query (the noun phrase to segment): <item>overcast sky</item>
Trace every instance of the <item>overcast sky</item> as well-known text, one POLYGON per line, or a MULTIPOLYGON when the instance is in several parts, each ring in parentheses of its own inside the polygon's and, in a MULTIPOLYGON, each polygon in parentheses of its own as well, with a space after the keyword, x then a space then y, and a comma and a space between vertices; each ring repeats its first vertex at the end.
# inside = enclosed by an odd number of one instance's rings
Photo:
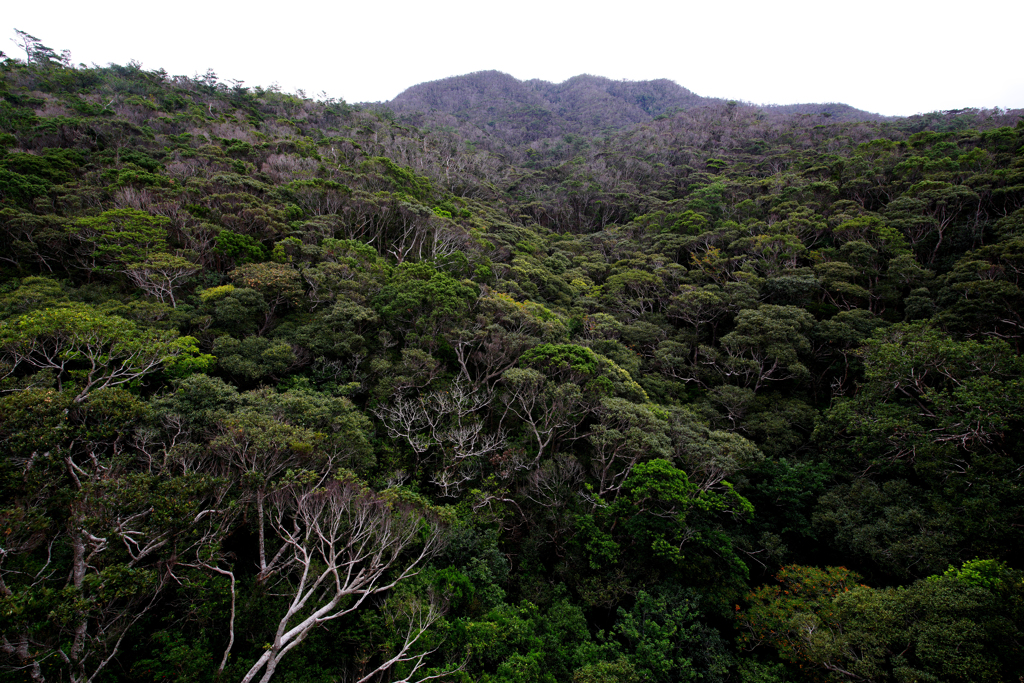
MULTIPOLYGON (((14 27, 32 34, 57 51, 69 49, 76 64, 141 62, 144 69, 193 76, 212 68, 221 78, 243 80, 249 86, 277 84, 286 91, 341 98, 351 102, 388 100, 416 83, 493 68, 523 79, 536 78, 558 83, 581 72, 627 80, 670 79, 700 95, 764 103, 842 102, 876 113, 900 115, 966 107, 1024 108, 1024 78, 1019 35, 1024 22, 1024 3, 1019 0, 978 0, 968 3, 880 0, 849 2, 806 0, 621 2, 537 0, 497 3, 462 0, 339 1, 334 3, 181 1, 166 3, 119 0, 9 2, 2 13, 0 31, 12 38, 14 27)), ((16 44, 4 38, 0 50, 18 57, 16 44)))

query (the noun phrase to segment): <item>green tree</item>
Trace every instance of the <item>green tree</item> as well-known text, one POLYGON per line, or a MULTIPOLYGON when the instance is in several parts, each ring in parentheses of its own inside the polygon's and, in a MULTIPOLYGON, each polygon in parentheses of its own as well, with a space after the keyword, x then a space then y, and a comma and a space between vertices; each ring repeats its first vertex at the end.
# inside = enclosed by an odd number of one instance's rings
POLYGON ((640 591, 631 609, 618 608, 618 618, 611 632, 624 649, 625 656, 642 680, 671 682, 696 680, 715 681, 727 681, 731 659, 726 645, 716 630, 701 622, 697 598, 692 591, 673 590, 669 587, 654 592, 640 591))
POLYGON ((704 351, 706 358, 701 361, 712 365, 727 380, 732 380, 757 392, 768 382, 808 378, 809 372, 800 357, 810 351, 811 347, 807 336, 814 324, 814 318, 804 310, 791 306, 760 305, 757 309, 744 309, 737 314, 735 329, 721 338, 722 353, 704 351))
POLYGON ((76 304, 61 308, 43 309, 0 323, 0 351, 10 373, 47 371, 53 378, 59 391, 72 387, 78 393, 74 400, 80 404, 92 391, 139 382, 182 353, 197 351, 192 338, 177 336, 169 332, 141 329, 131 322, 120 317, 105 315, 84 304, 76 304))
POLYGON ((606 513, 620 527, 624 540, 639 551, 635 561, 653 563, 686 576, 688 583, 711 587, 719 598, 734 591, 746 576, 747 570, 724 526, 730 519, 747 520, 753 513, 753 506, 726 482, 722 482, 718 491, 704 490, 690 481, 685 471, 676 468, 666 459, 655 459, 635 465, 624 485, 622 492, 606 513))
POLYGON ((999 563, 967 562, 963 566, 900 588, 876 589, 857 584, 858 575, 841 568, 786 567, 777 576, 782 585, 762 588, 748 596, 750 606, 737 616, 746 634, 740 638, 750 647, 770 643, 784 659, 822 673, 827 680, 933 680, 954 681, 1011 679, 1021 673, 1018 643, 1021 590, 1020 576, 999 563))
POLYGON ((444 341, 445 336, 467 315, 470 303, 476 299, 478 293, 471 283, 461 282, 427 264, 402 263, 394 272, 393 276, 374 299, 372 305, 393 330, 401 334, 411 346, 419 345, 429 352, 435 351, 444 341))
POLYGON ((96 679, 118 657, 127 634, 155 607, 166 587, 182 580, 184 567, 219 547, 223 528, 213 521, 223 514, 223 481, 206 473, 173 474, 160 458, 149 457, 147 467, 137 467, 134 445, 137 425, 147 419, 146 406, 119 387, 100 387, 78 400, 73 392, 31 388, 0 398, 0 432, 4 462, 16 464, 17 482, 5 481, 5 501, 0 512, 7 538, 0 563, 0 585, 5 653, 16 657, 35 681, 50 677, 83 682, 96 679))
POLYGON ((76 247, 76 256, 78 264, 87 271, 118 272, 135 265, 143 263, 158 253, 167 253, 167 229, 171 221, 164 216, 157 216, 135 209, 112 209, 94 217, 77 219, 70 232, 76 247))

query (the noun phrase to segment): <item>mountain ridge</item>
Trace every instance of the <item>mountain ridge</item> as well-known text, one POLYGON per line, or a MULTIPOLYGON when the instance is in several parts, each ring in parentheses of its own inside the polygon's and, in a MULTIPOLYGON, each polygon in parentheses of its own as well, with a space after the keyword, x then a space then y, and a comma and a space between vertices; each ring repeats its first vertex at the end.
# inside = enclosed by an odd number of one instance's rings
POLYGON ((449 114, 461 119, 478 119, 481 108, 491 116, 505 114, 516 105, 538 108, 534 115, 552 117, 572 132, 593 133, 607 128, 620 129, 698 106, 732 103, 781 114, 821 114, 837 121, 883 121, 890 118, 855 108, 843 102, 808 102, 781 104, 763 104, 699 95, 669 79, 642 81, 616 80, 582 73, 558 83, 537 79, 522 81, 495 69, 439 79, 411 86, 390 100, 378 103, 398 115, 429 114, 449 114))
POLYGON ((376 104, 417 125, 441 124, 444 117, 451 116, 518 143, 569 134, 597 135, 612 130, 623 130, 678 112, 704 106, 736 106, 759 109, 769 115, 816 114, 834 121, 881 121, 890 118, 841 103, 804 103, 777 105, 756 105, 748 102, 701 96, 667 78, 644 81, 616 80, 589 74, 579 74, 559 83, 536 79, 521 81, 502 71, 486 70, 421 83, 410 87, 388 102, 376 104))

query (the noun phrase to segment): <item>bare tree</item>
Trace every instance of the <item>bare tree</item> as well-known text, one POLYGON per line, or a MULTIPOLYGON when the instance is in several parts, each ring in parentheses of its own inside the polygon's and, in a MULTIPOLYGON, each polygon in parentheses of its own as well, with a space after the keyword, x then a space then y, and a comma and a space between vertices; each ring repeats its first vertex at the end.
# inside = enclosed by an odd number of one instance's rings
POLYGON ((529 472, 520 490, 521 495, 538 507, 552 509, 565 507, 568 503, 578 496, 578 491, 582 490, 585 479, 585 471, 582 464, 574 456, 566 454, 558 454, 529 472))
POLYGON ((43 588, 66 595, 48 618, 45 627, 11 617, 0 635, 0 652, 16 660, 33 681, 45 681, 41 662, 60 671, 59 679, 79 683, 91 683, 102 677, 119 654, 122 642, 135 624, 149 613, 171 582, 181 583, 177 568, 192 566, 185 558, 214 556, 227 531, 231 507, 225 501, 226 487, 203 475, 189 474, 176 481, 157 474, 138 474, 128 467, 130 451, 124 433, 115 429, 97 439, 83 429, 79 436, 48 454, 34 453, 22 463, 25 479, 36 477, 44 484, 38 491, 17 501, 16 515, 7 514, 7 537, 0 549, 0 596, 31 603, 33 593, 43 588), (44 501, 57 495, 67 495, 66 516, 58 523, 42 526, 44 501), (8 580, 13 573, 4 564, 10 558, 35 551, 40 559, 34 576, 15 570, 13 586, 8 580), (182 481, 195 495, 188 502, 179 499, 182 481), (68 547, 66 556, 59 548, 68 547))
POLYGON ((249 683, 259 677, 260 683, 267 683, 272 677, 281 659, 304 640, 315 627, 360 609, 369 597, 387 591, 416 573, 416 569, 441 547, 439 527, 416 510, 385 499, 353 482, 330 481, 323 489, 295 484, 272 495, 268 521, 282 545, 268 570, 279 579, 278 588, 290 597, 285 613, 280 619, 271 645, 243 677, 242 683, 249 683))
POLYGON ((201 269, 198 265, 184 258, 165 253, 157 253, 152 255, 144 261, 126 266, 124 272, 132 282, 142 290, 155 297, 162 303, 170 302, 172 307, 176 307, 175 289, 180 286, 201 269))
POLYGON ((384 423, 390 437, 405 440, 420 458, 433 448, 440 456, 439 467, 432 479, 446 497, 458 495, 462 486, 476 476, 483 458, 504 448, 507 440, 503 429, 493 432, 485 431, 479 413, 491 405, 494 395, 483 386, 473 386, 461 374, 454 382, 445 387, 411 398, 398 395, 391 402, 377 406, 373 411, 384 423))
POLYGON ((469 659, 455 665, 449 663, 440 673, 416 675, 425 667, 428 658, 439 650, 443 641, 424 642, 430 629, 447 611, 447 598, 430 591, 425 600, 415 596, 403 596, 385 606, 384 612, 387 623, 395 636, 395 645, 390 648, 382 662, 373 670, 359 678, 355 683, 369 683, 373 681, 389 681, 393 683, 420 683, 450 675, 463 668, 469 659), (399 674, 392 672, 396 667, 402 667, 399 674), (396 680, 394 676, 402 674, 402 678, 396 680))
POLYGON ((547 380, 542 374, 532 369, 511 368, 503 374, 504 390, 500 397, 505 406, 505 411, 501 421, 513 416, 522 422, 528 434, 532 434, 537 449, 532 464, 539 462, 547 451, 560 439, 565 437, 576 438, 576 430, 587 416, 587 402, 579 386, 573 383, 556 384, 547 380))

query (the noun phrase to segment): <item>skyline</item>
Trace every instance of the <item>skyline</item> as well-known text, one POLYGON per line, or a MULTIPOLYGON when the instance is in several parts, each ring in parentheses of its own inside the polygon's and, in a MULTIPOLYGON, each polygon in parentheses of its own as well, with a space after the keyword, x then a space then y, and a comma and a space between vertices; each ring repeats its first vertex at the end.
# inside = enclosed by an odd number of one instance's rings
MULTIPOLYGON (((3 30, 9 39, 20 28, 57 51, 70 50, 74 65, 140 62, 145 70, 165 69, 171 75, 202 75, 211 67, 223 81, 240 80, 250 87, 279 85, 284 91, 356 102, 388 101, 413 85, 479 71, 498 70, 522 80, 538 79, 558 83, 583 73, 619 80, 645 81, 666 78, 699 95, 761 104, 842 103, 874 113, 902 116, 958 108, 1024 108, 1024 73, 1000 66, 1016 63, 1013 29, 1024 20, 1024 6, 1007 9, 999 3, 981 0, 970 15, 953 17, 921 9, 918 3, 868 0, 854 9, 816 6, 806 0, 789 0, 771 5, 744 0, 730 5, 728 16, 698 3, 681 3, 668 9, 647 1, 626 14, 606 11, 612 4, 587 5, 526 0, 511 13, 458 0, 427 6, 403 0, 390 4, 386 15, 356 3, 268 16, 269 3, 247 4, 245 10, 184 0, 172 13, 150 13, 124 0, 105 1, 102 11, 63 0, 40 7, 18 6, 6 12, 3 30)), ((23 58, 11 39, 0 46, 10 56, 23 58)))

